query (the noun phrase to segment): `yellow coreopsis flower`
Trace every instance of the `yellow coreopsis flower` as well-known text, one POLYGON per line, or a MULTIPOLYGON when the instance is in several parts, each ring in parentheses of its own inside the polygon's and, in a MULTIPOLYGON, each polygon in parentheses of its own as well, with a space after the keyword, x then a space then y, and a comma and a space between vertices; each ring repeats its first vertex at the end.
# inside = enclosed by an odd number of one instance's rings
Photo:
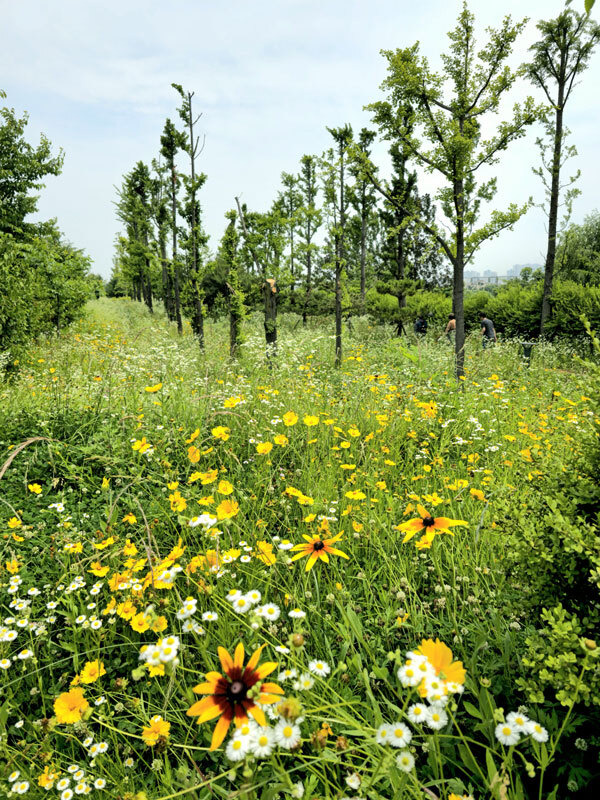
POLYGON ((29 491, 35 494, 39 494, 42 492, 42 488, 39 484, 35 483, 31 483, 33 484, 28 484, 28 487, 29 491))
POLYGON ((86 663, 79 675, 79 681, 84 684, 90 684, 96 682, 101 677, 107 673, 103 663, 98 660, 94 660, 86 663))
POLYGON ((228 495, 232 493, 234 489, 233 485, 229 482, 225 480, 221 480, 218 485, 217 492, 223 495, 228 495))
POLYGON ((319 417, 312 415, 306 415, 303 419, 303 423, 308 427, 310 427, 315 426, 319 424, 319 417))
POLYGON ((227 441, 230 437, 230 428, 226 426, 218 426, 213 428, 211 432, 214 437, 223 441, 227 441))
POLYGON ((143 728, 142 733, 142 738, 146 745, 153 747, 158 743, 159 739, 166 740, 170 734, 170 723, 164 720, 161 715, 156 715, 151 718, 148 727, 143 728))
POLYGON ((159 391, 162 387, 163 386, 162 382, 160 382, 156 384, 151 386, 146 386, 144 390, 148 393, 155 393, 159 391))
POLYGON ((234 500, 225 499, 216 507, 217 519, 220 521, 232 518, 238 514, 239 510, 239 504, 234 500))
POLYGON ((274 437, 274 443, 278 445, 278 446, 285 447, 289 442, 289 440, 287 436, 283 434, 279 434, 274 437))
POLYGON ((73 688, 68 692, 61 693, 54 703, 54 709, 55 715, 59 724, 73 724, 80 721, 85 710, 89 707, 89 703, 85 698, 83 689, 79 688, 73 688))
POLYGON ((200 458, 201 452, 199 448, 194 445, 190 445, 188 449, 188 457, 191 463, 198 463, 200 458))
POLYGON ((298 415, 292 411, 288 411, 283 415, 282 419, 285 426, 289 427, 293 426, 297 423, 298 419, 298 415))
POLYGON ((273 445, 271 442, 262 442, 256 445, 256 449, 257 453, 261 455, 265 455, 271 452, 273 445))
POLYGON ((19 562, 15 559, 5 562, 5 567, 7 571, 11 574, 17 574, 19 570, 20 566, 19 562))
POLYGON ((122 519, 122 522, 125 522, 131 525, 135 524, 137 522, 137 518, 135 516, 132 512, 128 512, 122 519))
POLYGON ((110 568, 109 566, 102 566, 101 562, 97 561, 91 563, 90 568, 88 572, 98 577, 103 577, 109 572, 110 568))
POLYGON ((187 501, 181 495, 179 491, 176 491, 169 495, 169 498, 172 511, 180 512, 186 509, 187 505, 187 501))
POLYGON ((11 529, 16 529, 22 526, 22 520, 15 516, 8 520, 8 528, 11 529))

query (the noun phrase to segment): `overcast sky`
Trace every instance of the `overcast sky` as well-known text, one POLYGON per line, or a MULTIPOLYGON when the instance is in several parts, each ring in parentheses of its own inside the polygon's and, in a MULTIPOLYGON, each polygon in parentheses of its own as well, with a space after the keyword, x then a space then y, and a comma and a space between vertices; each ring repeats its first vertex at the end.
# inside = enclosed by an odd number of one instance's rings
MULTIPOLYGON (((138 160, 149 161, 157 155, 165 117, 176 119, 177 96, 170 84, 174 81, 195 92, 195 108, 203 114, 198 131, 207 138, 199 166, 209 177, 201 194, 204 223, 214 249, 224 229, 224 213, 234 205, 234 195, 241 195, 251 209, 266 210, 278 192, 281 171, 296 172, 303 153, 319 154, 332 143, 326 128, 350 122, 357 131, 371 121, 362 106, 381 97, 379 86, 385 76, 385 62, 378 51, 411 46, 417 39, 435 67, 462 4, 455 0, 220 0, 0 0, 2 43, 0 55, 0 87, 8 93, 6 104, 30 115, 29 138, 33 142, 42 130, 66 154, 63 175, 49 178, 39 205, 42 217, 56 216, 67 238, 93 256, 95 272, 110 276, 114 239, 120 228, 114 212, 115 187, 138 160)), ((582 170, 573 220, 578 221, 600 204, 599 112, 600 54, 596 54, 567 107, 566 120, 579 153, 570 170, 582 170)), ((545 220, 542 211, 534 209, 515 227, 481 249, 475 268, 491 268, 502 274, 515 263, 543 263, 545 252, 545 220)), ((504 155, 497 169, 499 189, 495 204, 544 198, 539 181, 530 170, 537 161, 534 131, 504 155)), ((564 5, 557 0, 472 0, 481 43, 486 25, 497 26, 504 15, 531 17, 515 57, 522 60, 536 35, 535 21, 557 15, 564 5)), ((514 99, 521 99, 532 90, 522 84, 513 92, 514 99)), ((583 8, 583 0, 574 0, 574 6, 583 8)))

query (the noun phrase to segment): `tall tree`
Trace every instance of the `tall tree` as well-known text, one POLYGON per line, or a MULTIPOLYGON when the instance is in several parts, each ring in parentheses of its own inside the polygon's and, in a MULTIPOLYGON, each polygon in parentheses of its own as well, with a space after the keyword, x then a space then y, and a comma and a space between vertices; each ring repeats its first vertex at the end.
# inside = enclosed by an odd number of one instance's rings
POLYGON ((179 179, 177 174, 175 160, 178 150, 184 147, 185 141, 170 119, 167 118, 161 138, 161 155, 164 159, 170 178, 172 258, 172 271, 174 312, 178 333, 182 335, 183 329, 181 310, 180 287, 180 266, 177 246, 178 242, 177 209, 178 202, 177 197, 179 186, 179 179))
MULTIPOLYGON (((360 234, 359 247, 360 275, 360 297, 361 309, 364 309, 366 289, 366 273, 367 237, 369 220, 376 203, 376 199, 372 185, 362 170, 351 165, 350 170, 355 176, 356 182, 350 194, 350 201, 358 216, 360 234)), ((356 145, 366 158, 370 158, 370 148, 376 136, 375 132, 364 128, 360 131, 356 145)))
MULTIPOLYGON (((548 233, 540 327, 540 335, 544 336, 546 325, 551 312, 551 298, 556 255, 558 214, 561 188, 560 175, 565 155, 573 155, 573 149, 565 151, 565 139, 568 132, 564 125, 564 111, 577 79, 588 66, 591 55, 600 38, 600 25, 591 20, 587 14, 582 14, 567 6, 555 19, 539 22, 537 27, 542 37, 530 48, 533 54, 532 62, 526 66, 526 71, 533 84, 542 90, 551 106, 544 120, 547 140, 546 151, 550 156, 542 159, 542 169, 536 171, 545 181, 548 205, 548 233)), ((571 199, 567 193, 567 202, 571 199)))
POLYGON ((230 355, 233 359, 238 356, 240 346, 242 342, 241 324, 245 315, 244 296, 241 285, 240 274, 240 266, 238 250, 239 237, 236 227, 236 213, 233 209, 226 213, 228 224, 221 242, 221 254, 226 270, 226 278, 229 297, 230 337, 230 355))
POLYGON ((61 150, 57 156, 52 155, 51 144, 44 134, 41 135, 39 144, 34 146, 27 142, 24 135, 28 120, 27 114, 18 119, 14 110, 3 106, 0 110, 0 232, 22 237, 39 230, 39 226, 26 222, 26 216, 36 212, 38 197, 36 192, 44 187, 43 178, 48 175, 57 175, 61 174, 64 156, 61 150))
POLYGON ((335 285, 335 366, 340 368, 342 360, 342 285, 343 273, 346 262, 346 224, 348 208, 348 196, 346 182, 347 152, 353 137, 352 127, 348 124, 338 128, 327 128, 336 143, 336 148, 329 151, 323 162, 324 172, 324 188, 325 198, 329 205, 331 220, 330 232, 334 245, 335 285))
POLYGON ((298 188, 298 177, 289 173, 283 172, 281 177, 284 189, 278 193, 278 206, 283 219, 287 236, 288 258, 288 264, 290 275, 290 305, 293 309, 295 303, 295 288, 297 277, 297 253, 296 249, 299 220, 299 215, 302 203, 302 196, 298 188))
POLYGON ((532 98, 527 98, 522 105, 516 104, 508 120, 502 121, 488 139, 482 137, 482 128, 490 115, 497 112, 501 101, 518 76, 518 72, 510 69, 506 64, 514 42, 526 23, 515 23, 507 16, 498 29, 488 29, 489 41, 478 53, 475 48, 474 17, 465 2, 455 28, 450 34, 449 52, 442 55, 443 72, 436 73, 430 69, 427 59, 420 55, 418 43, 407 49, 383 52, 388 64, 388 74, 382 86, 389 98, 369 106, 383 136, 407 149, 417 164, 442 176, 444 184, 436 194, 449 225, 450 235, 440 226, 420 220, 420 225, 435 241, 445 254, 453 268, 453 310, 456 316, 456 371, 458 379, 464 377, 464 267, 472 258, 483 242, 496 236, 503 230, 512 227, 530 206, 511 204, 505 211, 493 210, 488 222, 477 228, 481 203, 492 199, 496 191, 496 177, 477 184, 476 177, 480 169, 497 163, 499 155, 515 140, 524 135, 528 126, 538 118, 540 113, 532 98), (408 125, 405 120, 406 107, 412 108, 408 125))
POLYGON ((265 214, 255 212, 249 213, 236 196, 237 206, 246 249, 255 272, 261 277, 263 300, 265 338, 267 348, 267 357, 275 355, 277 347, 277 305, 281 260, 285 244, 285 231, 286 221, 281 212, 280 201, 276 200, 271 210, 265 214))
POLYGON ((197 193, 204 184, 207 176, 203 173, 197 174, 195 164, 197 155, 201 152, 200 139, 194 132, 195 126, 202 114, 194 118, 192 104, 194 93, 183 89, 179 84, 172 83, 173 88, 181 95, 182 103, 178 112, 187 129, 187 133, 182 136, 184 142, 183 148, 190 158, 190 176, 184 180, 186 188, 187 199, 186 206, 190 229, 189 236, 190 266, 189 274, 192 296, 192 317, 191 321, 192 329, 198 340, 200 348, 204 350, 204 338, 203 309, 199 258, 201 250, 206 244, 208 238, 202 229, 200 217, 200 208, 196 198, 197 193))
POLYGON ((170 225, 170 217, 167 193, 166 173, 168 168, 154 158, 152 162, 153 175, 151 183, 151 204, 152 214, 156 230, 156 242, 158 250, 158 256, 161 266, 161 277, 163 301, 168 319, 172 321, 175 319, 172 292, 172 277, 167 255, 167 238, 170 225))
POLYGON ((318 251, 318 246, 314 241, 315 236, 322 223, 322 213, 316 204, 317 195, 319 190, 317 176, 318 159, 311 155, 304 155, 301 160, 301 169, 298 179, 298 185, 302 198, 299 214, 299 260, 303 263, 305 278, 305 286, 303 307, 302 311, 303 325, 306 325, 312 288, 314 256, 318 251))

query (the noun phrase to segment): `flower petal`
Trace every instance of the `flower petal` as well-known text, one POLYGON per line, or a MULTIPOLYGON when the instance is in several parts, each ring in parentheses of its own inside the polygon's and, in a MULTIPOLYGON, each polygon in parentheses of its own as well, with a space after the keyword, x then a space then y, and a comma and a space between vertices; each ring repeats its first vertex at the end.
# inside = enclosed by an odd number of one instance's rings
POLYGON ((212 751, 217 749, 223 741, 229 728, 232 716, 227 715, 223 715, 217 723, 214 729, 211 741, 210 750, 212 751))
POLYGON ((261 679, 267 676, 273 672, 277 668, 278 664, 275 662, 265 662, 258 666, 255 672, 259 679, 261 679))
POLYGON ((349 556, 345 553, 335 548, 330 548, 328 552, 335 555, 343 557, 349 560, 349 556))
POLYGON ((218 653, 221 663, 223 670, 227 673, 232 669, 233 665, 233 660, 226 649, 222 647, 218 647, 218 653))
POLYGON ((267 724, 266 718, 264 712, 258 706, 254 705, 253 707, 249 709, 249 713, 255 720, 260 726, 265 727, 267 724))
POLYGON ((319 553, 320 552, 316 551, 311 554, 311 555, 307 562, 306 568, 305 570, 306 572, 310 571, 318 559, 319 557, 319 553))
POLYGON ((240 642, 236 647, 234 655, 234 659, 233 661, 234 667, 242 669, 245 653, 243 643, 240 642))
POLYGON ((246 670, 254 670, 257 665, 262 651, 266 645, 263 644, 253 653, 248 662, 246 666, 246 670))

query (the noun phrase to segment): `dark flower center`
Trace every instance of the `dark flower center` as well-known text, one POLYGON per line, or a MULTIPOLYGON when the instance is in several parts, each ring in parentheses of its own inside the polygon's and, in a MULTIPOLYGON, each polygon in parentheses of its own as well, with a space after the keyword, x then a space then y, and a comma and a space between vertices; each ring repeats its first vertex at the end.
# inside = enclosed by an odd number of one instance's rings
POLYGON ((229 684, 227 691, 228 699, 234 702, 240 702, 245 699, 247 690, 247 688, 242 681, 237 680, 229 684))
POLYGON ((422 521, 424 526, 427 527, 433 526, 435 522, 434 518, 430 516, 428 516, 422 519, 422 521))
POLYGON ((324 542, 319 540, 320 541, 315 542, 313 546, 314 551, 319 551, 323 549, 325 547, 324 542))

